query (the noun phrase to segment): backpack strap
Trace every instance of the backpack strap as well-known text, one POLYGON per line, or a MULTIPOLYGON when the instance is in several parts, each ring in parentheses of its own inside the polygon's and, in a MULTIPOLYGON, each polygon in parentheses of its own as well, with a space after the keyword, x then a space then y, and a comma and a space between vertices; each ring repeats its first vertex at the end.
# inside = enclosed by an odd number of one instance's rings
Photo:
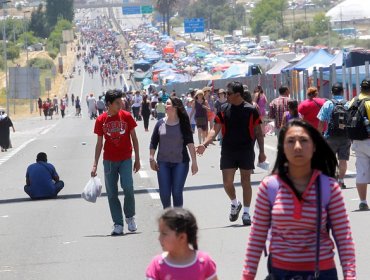
POLYGON ((330 201, 331 195, 330 181, 330 177, 324 174, 320 174, 321 193, 322 207, 325 207, 323 208, 327 209, 330 201))
MULTIPOLYGON (((322 205, 326 210, 328 206, 330 201, 331 195, 330 181, 330 177, 324 174, 320 174, 321 191, 322 203, 322 205)), ((278 190, 279 190, 280 184, 278 180, 276 175, 271 175, 266 182, 268 199, 270 203, 270 207, 272 208, 275 202, 278 190)))
POLYGON ((277 193, 279 189, 280 185, 276 175, 271 175, 266 182, 267 187, 267 191, 268 199, 270 203, 270 208, 272 208, 276 199, 277 193))

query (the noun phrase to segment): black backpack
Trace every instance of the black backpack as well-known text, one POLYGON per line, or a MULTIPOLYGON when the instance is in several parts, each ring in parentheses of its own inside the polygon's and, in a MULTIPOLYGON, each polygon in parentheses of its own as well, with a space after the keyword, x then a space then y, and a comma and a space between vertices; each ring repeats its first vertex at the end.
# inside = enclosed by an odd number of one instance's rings
POLYGON ((331 102, 333 103, 334 107, 332 112, 330 121, 328 125, 328 135, 331 137, 348 137, 347 129, 346 127, 348 122, 349 116, 349 112, 345 107, 345 102, 343 101, 338 101, 332 98, 331 102))
POLYGON ((370 101, 370 98, 365 98, 361 100, 357 97, 356 96, 351 106, 349 107, 348 112, 349 118, 347 124, 348 137, 352 140, 364 140, 369 138, 366 127, 364 123, 364 119, 367 115, 365 104, 366 101, 370 101))

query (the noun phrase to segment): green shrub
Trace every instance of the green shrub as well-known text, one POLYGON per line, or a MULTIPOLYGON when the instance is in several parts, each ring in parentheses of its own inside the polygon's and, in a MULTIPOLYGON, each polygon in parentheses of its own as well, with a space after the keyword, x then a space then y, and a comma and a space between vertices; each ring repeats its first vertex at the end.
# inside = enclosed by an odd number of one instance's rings
POLYGON ((58 56, 59 50, 56 48, 49 48, 48 51, 49 56, 53 59, 54 59, 58 56))
POLYGON ((54 65, 53 61, 49 59, 43 58, 34 58, 30 60, 29 59, 28 66, 32 67, 36 67, 42 69, 51 69, 54 65))

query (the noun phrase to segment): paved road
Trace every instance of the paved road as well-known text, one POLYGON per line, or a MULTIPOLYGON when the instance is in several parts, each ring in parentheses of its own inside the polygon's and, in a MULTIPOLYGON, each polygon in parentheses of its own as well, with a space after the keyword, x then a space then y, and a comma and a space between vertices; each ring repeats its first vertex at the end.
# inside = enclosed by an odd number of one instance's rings
MULTIPOLYGON (((16 123, 17 132, 13 137, 14 150, 7 154, 0 154, 0 280, 29 279, 42 280, 51 278, 55 280, 76 279, 98 280, 103 279, 116 279, 135 280, 144 278, 145 269, 152 257, 160 252, 156 220, 161 210, 155 173, 149 169, 148 152, 150 133, 144 132, 143 124, 139 121, 137 130, 139 138, 142 164, 142 170, 134 176, 136 196, 138 233, 113 238, 109 236, 112 224, 105 191, 95 204, 90 204, 80 198, 80 194, 89 177, 96 138, 92 133, 94 122, 89 120, 84 114, 82 118, 73 117, 73 110, 69 109, 65 119, 56 118, 52 121, 45 121, 42 117, 16 123), (28 165, 35 161, 36 154, 41 151, 46 152, 50 160, 56 167, 66 186, 58 199, 41 201, 30 201, 23 191, 25 171, 28 165)), ((218 265, 219 279, 240 279, 243 263, 245 248, 250 228, 240 226, 240 222, 231 225, 228 220, 229 202, 223 190, 221 176, 218 166, 220 149, 218 145, 209 147, 204 156, 199 158, 199 173, 188 178, 184 195, 185 206, 194 212, 198 220, 200 230, 199 235, 200 248, 210 253, 218 265)), ((356 212, 358 204, 357 193, 354 188, 349 188, 344 194, 350 217, 357 250, 358 268, 358 279, 369 279, 370 268, 368 223, 370 219, 370 212, 356 212)), ((83 75, 75 78, 70 86, 70 91, 82 96, 83 113, 87 113, 84 98, 92 90, 98 94, 102 91, 99 76, 94 79, 83 75)), ((266 137, 267 155, 270 161, 274 162, 276 142, 275 136, 266 137)), ((253 191, 267 173, 257 167, 256 172, 252 177, 253 191)), ((266 260, 262 257, 258 279, 262 279, 266 272, 265 266, 266 260)), ((349 187, 354 186, 354 179, 348 176, 347 183, 349 187)), ((103 173, 101 163, 98 170, 98 176, 103 177, 103 173)), ((354 160, 352 156, 349 169, 354 170, 354 160)), ((241 189, 239 185, 237 190, 240 199, 241 189)), ((154 125, 153 120, 150 124, 150 131, 154 125)))

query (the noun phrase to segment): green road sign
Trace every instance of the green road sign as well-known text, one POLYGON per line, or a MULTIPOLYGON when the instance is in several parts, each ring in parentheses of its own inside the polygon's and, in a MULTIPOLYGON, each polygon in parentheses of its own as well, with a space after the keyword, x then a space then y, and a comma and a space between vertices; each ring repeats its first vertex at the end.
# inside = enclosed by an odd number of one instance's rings
POLYGON ((149 14, 153 13, 153 8, 150 4, 149 6, 141 6, 141 13, 144 14, 149 14))

